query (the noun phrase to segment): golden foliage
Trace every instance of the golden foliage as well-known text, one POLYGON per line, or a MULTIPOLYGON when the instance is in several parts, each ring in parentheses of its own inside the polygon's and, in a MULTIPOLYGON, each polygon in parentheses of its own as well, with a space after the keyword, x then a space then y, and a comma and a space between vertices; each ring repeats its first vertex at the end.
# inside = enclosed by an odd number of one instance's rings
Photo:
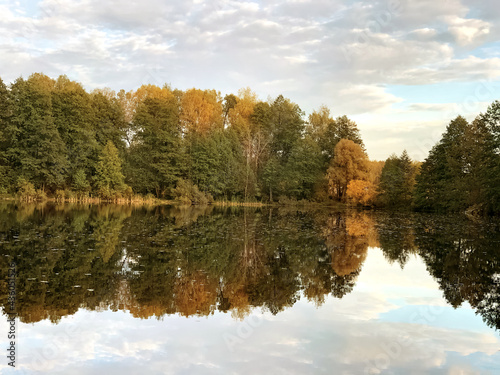
POLYGON ((181 122, 185 132, 190 133, 202 134, 203 135, 218 128, 222 128, 223 124, 223 113, 222 100, 219 92, 212 90, 201 90, 193 88, 185 92, 182 98, 182 110, 180 116, 181 122))
POLYGON ((365 213, 355 213, 347 217, 346 221, 346 225, 347 231, 350 236, 357 237, 362 237, 366 240, 369 247, 380 247, 378 240, 378 233, 373 219, 365 213))
POLYGON ((365 151, 357 144, 350 140, 342 139, 337 144, 334 151, 334 157, 327 172, 327 178, 329 182, 329 190, 330 194, 340 200, 345 198, 347 187, 350 181, 355 180, 368 180, 369 161, 365 151))
POLYGON ((368 164, 369 168, 368 173, 368 181, 370 182, 377 187, 379 185, 383 167, 384 167, 385 161, 369 161, 368 164))
POLYGON ((373 183, 369 181, 357 180, 351 180, 348 185, 346 194, 349 199, 355 204, 368 205, 373 205, 378 194, 377 188, 373 183))
POLYGON ((251 125, 251 116, 254 112, 254 108, 258 100, 256 95, 249 87, 244 89, 240 89, 238 93, 238 100, 235 106, 229 110, 229 121, 231 125, 237 132, 240 136, 244 138, 249 136, 252 132, 251 125))
POLYGON ((215 283, 213 281, 209 280, 207 276, 201 272, 197 272, 187 275, 183 275, 177 279, 174 287, 175 303, 178 313, 183 316, 200 315, 210 315, 214 310, 217 296, 215 283))
POLYGON ((342 276, 349 275, 360 270, 361 267, 366 258, 368 247, 375 247, 378 245, 377 234, 373 220, 367 215, 363 213, 352 213, 346 217, 339 215, 328 218, 323 231, 327 248, 331 251, 332 267, 337 275, 342 276))
POLYGON ((28 81, 29 82, 33 84, 33 88, 40 92, 51 92, 55 89, 56 81, 42 73, 34 73, 29 76, 28 81))

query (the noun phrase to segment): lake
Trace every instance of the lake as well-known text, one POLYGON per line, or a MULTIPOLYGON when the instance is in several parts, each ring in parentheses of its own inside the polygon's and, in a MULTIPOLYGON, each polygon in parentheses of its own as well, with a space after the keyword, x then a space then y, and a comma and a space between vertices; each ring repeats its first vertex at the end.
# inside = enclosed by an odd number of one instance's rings
POLYGON ((226 208, 210 207, 85 205, 58 204, 29 205, 6 203, 0 205, 2 339, 1 374, 260 374, 499 374, 500 365, 500 231, 498 219, 474 221, 458 215, 422 214, 284 207, 264 208, 226 208), (9 364, 7 335, 10 329, 7 314, 12 307, 15 312, 15 373, 9 364), (15 294, 9 299, 10 284, 15 282, 15 294))

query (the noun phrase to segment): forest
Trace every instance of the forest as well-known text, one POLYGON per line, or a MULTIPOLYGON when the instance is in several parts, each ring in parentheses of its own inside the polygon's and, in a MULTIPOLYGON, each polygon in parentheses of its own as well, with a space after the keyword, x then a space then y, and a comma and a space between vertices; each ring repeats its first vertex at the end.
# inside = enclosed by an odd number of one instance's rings
POLYGON ((189 204, 206 204, 216 201, 278 203, 314 202, 323 203, 339 202, 369 207, 409 208, 432 211, 468 211, 500 214, 500 102, 494 102, 471 122, 460 116, 450 121, 441 139, 431 150, 423 163, 411 160, 406 151, 382 161, 369 161, 357 124, 346 116, 333 117, 326 106, 322 106, 307 116, 297 104, 282 96, 262 101, 248 87, 223 97, 217 90, 190 89, 183 91, 167 86, 144 85, 133 91, 102 89, 87 92, 81 84, 63 76, 54 79, 37 72, 26 79, 20 77, 8 86, 0 78, 0 193, 5 197, 14 196, 31 201, 47 199, 83 201, 95 197, 106 201, 131 200, 135 197, 152 197, 179 201, 189 204))

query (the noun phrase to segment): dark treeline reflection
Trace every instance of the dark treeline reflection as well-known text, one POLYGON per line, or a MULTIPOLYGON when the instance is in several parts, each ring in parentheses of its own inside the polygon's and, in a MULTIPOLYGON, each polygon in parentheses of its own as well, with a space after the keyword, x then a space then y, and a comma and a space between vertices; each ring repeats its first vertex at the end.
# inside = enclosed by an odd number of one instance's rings
POLYGON ((427 214, 418 215, 380 215, 377 219, 377 223, 380 245, 388 261, 400 263, 402 269, 412 254, 418 254, 426 264, 428 271, 437 281, 447 302, 456 308, 460 306, 467 301, 490 327, 500 329, 500 223, 496 221, 473 221, 458 215, 452 217, 427 214))
POLYGON ((443 217, 424 215, 403 217, 367 212, 304 211, 284 208, 241 209, 220 209, 212 207, 153 207, 61 205, 30 205, 10 204, 0 206, 1 279, 0 302, 4 308, 7 304, 7 276, 10 262, 15 262, 18 274, 16 308, 22 322, 36 322, 47 318, 56 323, 63 316, 73 314, 80 308, 92 310, 126 310, 136 317, 144 318, 168 314, 207 316, 217 310, 231 313, 233 317, 242 319, 256 306, 275 314, 292 305, 300 298, 305 298, 320 306, 328 295, 341 298, 352 291, 370 247, 381 247, 388 260, 404 265, 412 254, 419 254, 424 260, 430 273, 437 279, 449 303, 456 307, 467 300, 490 326, 499 327, 498 307, 500 231, 493 224, 468 222, 454 219, 452 224, 443 217))
POLYGON ((22 322, 34 322, 48 318, 55 323, 63 316, 76 312, 79 308, 127 310, 137 317, 146 317, 177 313, 184 316, 212 314, 215 310, 230 311, 236 318, 243 318, 253 307, 258 306, 275 314, 296 302, 301 294, 320 305, 328 293, 340 298, 351 291, 367 253, 368 245, 377 246, 372 220, 364 213, 315 213, 269 209, 222 209, 187 207, 150 207, 59 205, 11 205, 0 208, 0 240, 2 244, 1 270, 2 274, 1 297, 2 307, 7 303, 7 276, 9 264, 14 261, 17 267, 17 310, 22 322))

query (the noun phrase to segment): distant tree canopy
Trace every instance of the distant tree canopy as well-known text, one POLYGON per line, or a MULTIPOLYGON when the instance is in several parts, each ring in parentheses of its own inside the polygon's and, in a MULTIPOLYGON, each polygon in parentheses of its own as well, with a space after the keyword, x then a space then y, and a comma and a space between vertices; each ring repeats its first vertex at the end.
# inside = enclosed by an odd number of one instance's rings
POLYGON ((87 93, 80 84, 62 76, 55 80, 37 72, 27 79, 19 78, 8 87, 0 79, 0 193, 15 193, 20 185, 53 194, 60 189, 71 190, 81 196, 92 194, 103 197, 119 196, 133 192, 137 194, 152 194, 158 197, 181 198, 179 194, 187 194, 185 201, 206 201, 211 199, 252 200, 272 201, 282 197, 293 199, 312 199, 324 179, 336 145, 343 138, 351 139, 358 144, 363 144, 355 123, 344 116, 333 119, 329 117, 329 111, 325 106, 310 116, 310 124, 299 106, 281 95, 269 101, 260 101, 248 87, 223 98, 218 91, 194 89, 182 91, 165 86, 144 85, 133 91, 116 93, 106 88, 87 93))
POLYGON ((0 79, 0 194, 34 192, 40 196, 70 190, 80 197, 91 195, 110 198, 138 194, 196 202, 208 202, 212 199, 244 201, 334 200, 367 206, 381 206, 427 210, 464 210, 473 208, 483 212, 500 212, 500 103, 496 101, 470 124, 460 115, 450 123, 440 142, 435 145, 422 165, 411 160, 406 151, 400 156, 393 155, 384 162, 369 162, 358 126, 346 116, 333 117, 325 105, 306 116, 299 105, 282 96, 262 102, 249 87, 223 97, 218 91, 194 89, 183 91, 168 86, 144 85, 132 92, 101 89, 88 92, 79 84, 62 75, 55 80, 37 72, 26 79, 20 78, 8 86, 0 79))
POLYGON ((442 138, 432 149, 421 167, 420 173, 416 178, 415 203, 418 209, 422 209, 443 211, 448 210, 457 211, 472 208, 479 211, 500 212, 500 164, 499 143, 497 131, 500 104, 495 101, 488 109, 486 113, 480 115, 470 123, 460 116, 450 122, 442 138))
POLYGON ((405 149, 399 158, 394 154, 387 159, 381 172, 379 191, 379 198, 382 204, 392 207, 408 207, 412 204, 415 182, 415 178, 418 171, 418 167, 410 158, 405 149))

